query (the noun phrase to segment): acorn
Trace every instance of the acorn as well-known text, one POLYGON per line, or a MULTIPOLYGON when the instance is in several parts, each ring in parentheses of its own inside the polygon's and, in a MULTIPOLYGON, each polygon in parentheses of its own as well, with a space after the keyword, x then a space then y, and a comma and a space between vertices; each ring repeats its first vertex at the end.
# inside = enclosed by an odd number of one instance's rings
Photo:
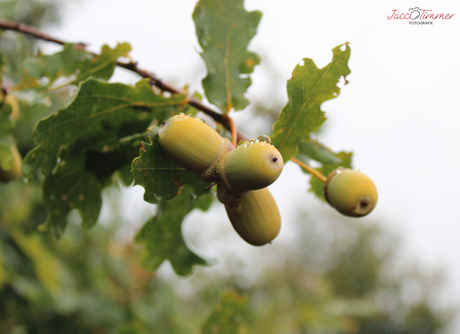
POLYGON ((227 214, 236 232, 248 243, 255 246, 260 246, 271 242, 279 233, 281 226, 281 217, 276 203, 268 188, 265 188, 246 192, 242 197, 239 205, 237 209, 231 209, 229 205, 225 205, 227 214))
POLYGON ((256 141, 252 140, 239 146, 228 154, 225 160, 224 167, 225 176, 229 184, 233 187, 241 191, 247 191, 265 188, 275 182, 281 173, 283 168, 283 160, 279 151, 272 145, 268 142, 264 141, 256 141))
POLYGON ((373 211, 377 203, 378 197, 376 186, 368 176, 361 172, 353 169, 339 168, 330 174, 324 186, 324 196, 331 206, 344 215, 352 217, 363 217, 373 211))
POLYGON ((158 132, 159 138, 159 142, 165 154, 175 162, 186 169, 196 173, 201 174, 209 168, 217 159, 226 146, 224 139, 213 129, 204 123, 202 120, 181 114, 177 114, 161 125, 158 132))
POLYGON ((12 144, 10 148, 13 155, 13 162, 9 169, 6 170, 2 169, 1 164, 0 167, 0 181, 5 183, 16 179, 21 175, 21 172, 22 158, 15 144, 12 144))

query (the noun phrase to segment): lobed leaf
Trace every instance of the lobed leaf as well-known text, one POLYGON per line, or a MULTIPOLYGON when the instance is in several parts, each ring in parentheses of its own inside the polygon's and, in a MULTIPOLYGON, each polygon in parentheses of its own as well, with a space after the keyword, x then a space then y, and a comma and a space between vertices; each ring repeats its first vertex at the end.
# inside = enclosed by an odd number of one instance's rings
POLYGON ((239 333, 240 321, 240 316, 246 308, 248 304, 248 298, 241 296, 232 290, 221 293, 220 298, 220 305, 213 310, 213 311, 202 327, 202 334, 213 334, 217 333, 222 334, 235 334, 239 333))
POLYGON ((54 235, 59 236, 64 232, 67 224, 67 215, 73 209, 78 210, 84 228, 90 228, 96 223, 102 206, 102 201, 101 192, 108 180, 114 172, 130 165, 136 154, 137 149, 130 145, 117 147, 114 151, 106 152, 89 151, 76 157, 69 157, 67 151, 61 153, 62 159, 56 172, 46 177, 43 183, 43 197, 48 214, 47 219, 39 228, 43 231, 51 231, 54 235))
POLYGON ((183 185, 189 185, 193 187, 195 196, 199 196, 206 193, 206 191, 211 185, 210 183, 201 181, 195 173, 186 170, 171 160, 163 151, 158 141, 158 136, 150 137, 150 143, 141 143, 140 156, 133 161, 131 170, 134 176, 135 185, 142 185, 145 189, 144 200, 150 203, 154 204, 164 200, 169 200, 175 197, 183 185))
POLYGON ((213 200, 213 196, 209 195, 198 197, 193 196, 191 187, 186 186, 182 188, 177 196, 171 200, 160 202, 157 207, 157 214, 144 225, 136 237, 136 242, 145 246, 142 258, 143 266, 150 270, 157 270, 164 260, 169 260, 175 272, 179 275, 190 275, 194 265, 207 265, 206 261, 191 251, 186 245, 182 237, 181 226, 184 219, 193 209, 198 208, 205 211, 209 208, 213 200))
MULTIPOLYGON (((162 122, 180 109, 184 103, 185 96, 176 95, 167 98, 155 94, 147 80, 141 80, 133 87, 121 84, 108 83, 93 79, 89 79, 82 83, 74 99, 66 108, 61 110, 55 115, 51 115, 37 123, 32 136, 37 146, 28 153, 23 162, 22 168, 23 176, 29 180, 38 168, 45 177, 43 185, 45 202, 49 216, 42 228, 49 229, 58 236, 64 231, 67 223, 67 214, 74 208, 79 211, 84 227, 91 227, 97 220, 101 206, 101 191, 114 171, 126 169, 137 155, 139 139, 153 121, 162 122)), ((125 175, 124 180, 129 180, 125 175)))
POLYGON ((73 209, 77 209, 82 220, 82 224, 86 229, 92 226, 96 223, 102 204, 101 192, 103 188, 103 184, 99 178, 95 175, 84 168, 85 164, 84 155, 74 159, 67 159, 60 167, 57 173, 47 176, 44 181, 43 186, 43 192, 44 200, 48 215, 46 222, 39 226, 41 231, 51 231, 54 235, 59 236, 63 233, 67 224, 67 215, 73 209))
POLYGON ((73 101, 56 115, 51 115, 37 123, 32 137, 37 145, 25 158, 22 169, 23 176, 29 180, 36 169, 40 169, 43 175, 49 176, 57 166, 62 151, 68 149, 71 157, 87 150, 106 152, 111 151, 118 147, 120 139, 138 133, 143 133, 154 119, 161 123, 175 112, 177 107, 183 105, 186 97, 177 94, 169 98, 155 94, 146 79, 139 81, 135 87, 114 83, 106 83, 92 78, 82 83, 73 101))
POLYGON ((251 79, 241 75, 252 73, 254 66, 260 62, 259 55, 247 51, 248 44, 255 34, 262 13, 258 11, 248 12, 244 9, 244 0, 200 0, 197 4, 193 15, 198 39, 203 51, 201 55, 206 64, 208 73, 202 82, 205 93, 209 101, 225 112, 244 109, 250 102, 243 96, 251 83, 251 79))
POLYGON ((287 84, 288 102, 282 111, 278 119, 273 126, 272 144, 275 145, 282 155, 285 162, 297 154, 299 143, 304 139, 309 138, 310 133, 316 130, 322 125, 326 118, 321 108, 321 104, 326 101, 336 98, 340 92, 340 88, 336 85, 341 77, 345 78, 351 72, 348 66, 348 62, 350 55, 350 49, 347 43, 334 47, 332 61, 322 69, 318 69, 312 59, 307 58, 303 59, 303 65, 297 65, 293 72, 292 77, 287 84))

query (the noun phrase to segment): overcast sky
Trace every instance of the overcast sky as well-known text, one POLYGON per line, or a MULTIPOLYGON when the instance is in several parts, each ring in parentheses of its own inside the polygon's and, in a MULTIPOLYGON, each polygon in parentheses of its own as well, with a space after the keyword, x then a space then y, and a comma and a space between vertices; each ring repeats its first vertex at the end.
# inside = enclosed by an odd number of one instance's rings
MULTIPOLYGON (((458 204, 460 200, 460 173, 456 170, 460 165, 459 39, 460 33, 460 1, 400 1, 374 2, 362 1, 246 0, 246 10, 261 10, 263 14, 257 34, 250 45, 250 50, 259 53, 280 73, 279 92, 281 98, 286 99, 285 85, 296 65, 305 57, 312 58, 320 68, 330 62, 332 48, 347 41, 351 43, 350 75, 338 98, 322 105, 328 119, 326 132, 320 139, 334 151, 354 151, 354 166, 372 177, 379 191, 379 204, 367 220, 380 220, 403 235, 405 256, 422 262, 430 268, 444 268, 448 274, 453 300, 460 300, 460 220, 458 204), (395 9, 400 13, 406 13, 415 6, 440 14, 456 14, 449 20, 435 20, 432 25, 409 25, 410 20, 388 20, 395 9)), ((191 84, 191 90, 200 90, 200 80, 205 76, 205 67, 200 58, 191 15, 195 4, 193 0, 145 1, 100 0, 96 1, 81 0, 64 9, 61 27, 47 31, 68 41, 89 43, 91 50, 96 51, 105 43, 113 46, 118 42, 129 42, 134 50, 130 53, 142 68, 149 69, 162 78, 174 78, 182 85, 191 84)), ((281 178, 273 187, 282 212, 293 203, 287 194, 291 194, 299 201, 318 201, 306 192, 305 179, 296 165, 287 164, 281 178)), ((248 97, 261 96, 267 85, 267 77, 256 67, 248 97)), ((138 79, 119 72, 116 76, 127 83, 138 79)))

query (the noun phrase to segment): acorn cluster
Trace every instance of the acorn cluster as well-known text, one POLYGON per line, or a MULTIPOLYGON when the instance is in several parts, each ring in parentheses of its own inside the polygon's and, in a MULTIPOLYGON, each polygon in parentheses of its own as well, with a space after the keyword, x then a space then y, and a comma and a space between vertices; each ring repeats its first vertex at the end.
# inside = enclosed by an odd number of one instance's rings
MULTIPOLYGON (((204 181, 217 183, 217 197, 225 206, 227 214, 234 228, 241 237, 250 244, 258 246, 269 243, 278 235, 281 225, 281 218, 276 202, 267 187, 278 178, 283 168, 283 160, 281 154, 270 142, 270 138, 266 136, 261 136, 256 140, 252 139, 242 143, 235 148, 228 139, 222 137, 214 130, 199 119, 180 114, 174 116, 160 126, 158 133, 159 137, 159 142, 165 154, 182 167, 195 173, 204 181)), ((339 168, 330 174, 325 183, 323 190, 327 202, 339 212, 344 215, 352 217, 362 217, 368 214, 375 208, 378 197, 376 186, 369 177, 359 171, 345 168, 339 168)))
POLYGON ((195 173, 204 181, 217 183, 217 197, 225 206, 229 218, 235 230, 248 243, 257 246, 269 243, 278 235, 281 225, 281 217, 276 202, 267 187, 275 181, 280 175, 284 165, 282 157, 278 150, 270 143, 270 139, 266 136, 261 136, 257 139, 244 142, 235 148, 228 139, 222 137, 213 129, 200 120, 183 114, 174 116, 160 126, 158 133, 160 145, 167 156, 182 167, 195 173))

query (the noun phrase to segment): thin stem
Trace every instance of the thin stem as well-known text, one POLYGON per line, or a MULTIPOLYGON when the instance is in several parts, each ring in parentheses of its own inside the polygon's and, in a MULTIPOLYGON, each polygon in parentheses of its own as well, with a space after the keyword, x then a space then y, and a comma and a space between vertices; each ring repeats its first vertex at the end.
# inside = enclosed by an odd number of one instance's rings
MULTIPOLYGON (((35 37, 39 39, 51 42, 62 45, 66 44, 66 43, 60 40, 43 33, 35 28, 29 27, 21 23, 17 23, 5 20, 0 19, 0 29, 7 30, 12 30, 22 32, 35 37)), ((79 43, 82 45, 84 44, 79 43)))
POLYGON ((225 114, 224 117, 226 119, 230 126, 230 130, 232 135, 232 143, 233 147, 237 148, 238 138, 238 134, 235 122, 233 120, 228 114, 225 114))
MULTIPOLYGON (((164 82, 154 74, 150 72, 137 67, 137 62, 131 60, 128 64, 117 60, 116 65, 136 73, 140 76, 149 79, 151 85, 159 88, 160 90, 169 92, 173 94, 187 95, 186 92, 169 84, 164 82)), ((11 30, 27 34, 36 38, 57 44, 62 45, 68 44, 68 42, 55 38, 36 29, 22 24, 0 19, 0 30, 11 30)), ((205 105, 200 101, 190 96, 188 98, 188 104, 205 113, 212 117, 215 121, 220 123, 230 131, 231 131, 231 123, 225 118, 223 113, 216 111, 205 105)), ((237 140, 247 140, 247 138, 241 133, 237 131, 237 140)), ((74 46, 85 50, 86 45, 85 43, 78 43, 74 46)), ((97 58, 98 54, 88 51, 87 52, 97 58)))
POLYGON ((301 161, 295 158, 291 158, 291 162, 292 161, 297 164, 302 168, 306 170, 311 174, 319 179, 320 181, 325 182, 327 181, 327 178, 322 174, 316 170, 307 165, 301 161))

